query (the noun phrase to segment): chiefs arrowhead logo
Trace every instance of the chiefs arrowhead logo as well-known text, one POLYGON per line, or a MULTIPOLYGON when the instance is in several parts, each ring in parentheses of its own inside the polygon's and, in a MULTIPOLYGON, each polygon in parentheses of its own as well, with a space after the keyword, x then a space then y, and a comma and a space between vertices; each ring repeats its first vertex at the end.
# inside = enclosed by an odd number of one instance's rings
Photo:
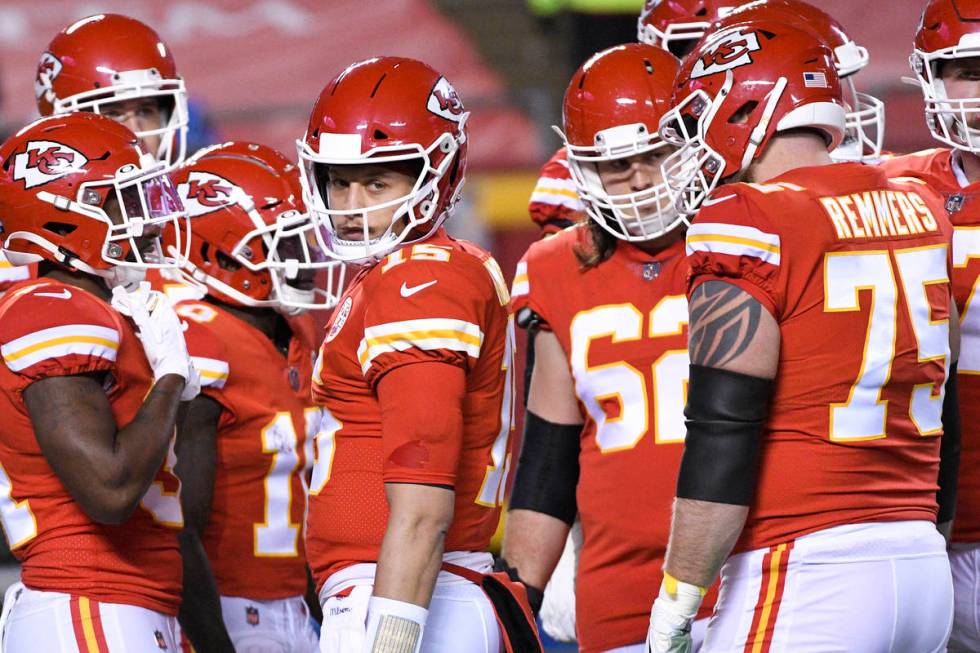
POLYGON ((440 77, 431 92, 427 102, 427 109, 433 113, 453 122, 460 122, 465 113, 463 105, 458 95, 452 85, 444 77, 440 77))
POLYGON ((88 159, 80 152, 64 144, 50 141, 29 141, 24 152, 15 155, 13 179, 18 180, 23 180, 26 188, 30 188, 48 183, 72 173, 81 172, 88 159))
POLYGON ((701 55, 696 62, 691 73, 691 78, 694 79, 719 73, 752 63, 751 53, 761 49, 757 33, 753 31, 742 31, 748 28, 741 28, 723 32, 715 38, 711 38, 701 50, 701 55))
POLYGON ((35 95, 37 99, 49 93, 53 93, 52 84, 62 70, 62 64, 59 59, 49 52, 44 52, 41 56, 38 66, 34 85, 35 89, 35 95))
POLYGON ((189 215, 193 217, 209 213, 228 206, 240 203, 248 197, 244 190, 227 180, 217 175, 202 171, 192 171, 185 182, 178 185, 178 192, 189 215))

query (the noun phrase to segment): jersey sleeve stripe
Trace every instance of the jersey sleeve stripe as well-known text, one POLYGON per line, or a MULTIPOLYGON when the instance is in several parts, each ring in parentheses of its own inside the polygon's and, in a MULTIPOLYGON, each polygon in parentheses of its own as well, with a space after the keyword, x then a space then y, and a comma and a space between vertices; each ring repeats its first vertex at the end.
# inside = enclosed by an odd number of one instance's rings
POLYGON ((754 228, 725 224, 706 223, 691 225, 687 235, 687 253, 702 252, 726 254, 738 256, 751 256, 776 266, 780 265, 780 240, 778 235, 770 234, 754 228))
POLYGON ((512 297, 521 296, 529 294, 529 280, 526 261, 521 261, 517 265, 513 282, 511 294, 512 297))
POLYGON ((381 354, 406 350, 414 347, 423 350, 445 349, 463 352, 474 358, 479 357, 484 335, 481 329, 475 324, 461 320, 445 319, 428 319, 411 320, 368 327, 358 349, 358 356, 362 369, 366 373, 374 359, 381 354))
POLYGON ((229 364, 225 361, 203 357, 191 356, 192 362, 201 377, 201 387, 223 388, 229 376, 229 364))
POLYGON ((0 354, 10 369, 14 371, 20 371, 42 360, 73 354, 101 357, 115 362, 119 344, 119 334, 114 329, 92 325, 66 325, 42 330, 26 335, 0 346, 0 354))

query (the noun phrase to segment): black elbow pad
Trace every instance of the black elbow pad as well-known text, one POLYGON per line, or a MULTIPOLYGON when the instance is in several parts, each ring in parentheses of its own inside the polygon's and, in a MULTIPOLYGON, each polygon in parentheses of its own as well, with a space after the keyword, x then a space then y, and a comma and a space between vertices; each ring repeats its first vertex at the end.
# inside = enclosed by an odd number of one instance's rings
POLYGON ((525 417, 523 443, 509 505, 509 509, 526 509, 550 515, 570 525, 574 523, 577 512, 576 491, 579 474, 579 456, 582 425, 567 425, 551 423, 528 411, 525 417))
POLYGON ((948 522, 954 518, 956 504, 961 445, 961 426, 959 410, 957 375, 957 366, 954 362, 950 367, 949 377, 946 383, 942 414, 943 434, 940 449, 940 461, 937 498, 938 508, 937 523, 948 522))
POLYGON ((749 506, 755 489, 762 431, 768 415, 768 403, 773 381, 720 369, 691 364, 687 405, 685 409, 687 431, 677 488, 677 497, 711 502, 749 506))

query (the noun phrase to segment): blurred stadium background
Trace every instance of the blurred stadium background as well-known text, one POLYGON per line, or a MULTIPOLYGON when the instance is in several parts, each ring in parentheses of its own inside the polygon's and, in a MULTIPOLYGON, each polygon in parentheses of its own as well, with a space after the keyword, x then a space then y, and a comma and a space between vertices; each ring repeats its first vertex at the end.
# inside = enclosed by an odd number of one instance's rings
MULTIPOLYGON (((561 100, 568 78, 589 53, 606 46, 635 39, 635 21, 643 0, 212 0, 4 0, 0 6, 0 133, 7 135, 36 117, 33 84, 37 59, 51 38, 73 20, 102 11, 129 14, 155 27, 172 50, 191 97, 192 142, 190 149, 227 139, 247 139, 272 145, 295 159, 295 139, 302 136, 311 104, 325 82, 352 61, 379 54, 411 56, 428 62, 452 80, 469 111, 470 157, 464 205, 451 223, 452 230, 491 249, 508 275, 537 232, 528 220, 526 206, 540 166, 560 143, 550 126, 560 121, 561 100)), ((852 0, 811 0, 842 23, 856 41, 870 50, 872 64, 858 76, 859 88, 885 100, 887 108, 886 150, 905 152, 931 146, 922 115, 919 88, 901 83, 923 0, 856 1, 852 0)), ((14 567, 0 581, 0 588, 17 579, 14 567)))

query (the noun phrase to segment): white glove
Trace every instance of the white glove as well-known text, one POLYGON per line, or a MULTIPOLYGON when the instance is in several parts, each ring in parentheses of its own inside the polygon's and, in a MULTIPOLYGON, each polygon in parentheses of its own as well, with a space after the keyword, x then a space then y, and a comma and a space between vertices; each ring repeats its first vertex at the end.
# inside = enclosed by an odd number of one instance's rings
POLYGON ((368 606, 373 588, 369 585, 361 585, 353 588, 351 592, 344 596, 331 596, 322 603, 323 620, 320 633, 319 648, 320 653, 362 653, 366 640, 368 606))
POLYGON ((652 607, 647 640, 647 652, 652 653, 688 653, 692 650, 691 625, 706 592, 704 588, 679 581, 665 572, 659 594, 652 607))
POLYGON ((181 396, 181 401, 188 401, 196 397, 200 390, 200 376, 192 364, 187 349, 183 333, 185 327, 180 320, 166 294, 151 290, 148 283, 143 282, 135 290, 128 292, 119 286, 113 288, 111 305, 122 314, 131 317, 137 329, 137 334, 156 381, 168 374, 176 374, 185 379, 185 386, 181 396))
POLYGON ((580 536, 576 536, 576 529, 580 532, 580 525, 577 521, 567 540, 562 554, 544 592, 544 598, 540 613, 543 629, 551 638, 561 642, 572 642, 576 640, 576 602, 575 587, 580 536))

